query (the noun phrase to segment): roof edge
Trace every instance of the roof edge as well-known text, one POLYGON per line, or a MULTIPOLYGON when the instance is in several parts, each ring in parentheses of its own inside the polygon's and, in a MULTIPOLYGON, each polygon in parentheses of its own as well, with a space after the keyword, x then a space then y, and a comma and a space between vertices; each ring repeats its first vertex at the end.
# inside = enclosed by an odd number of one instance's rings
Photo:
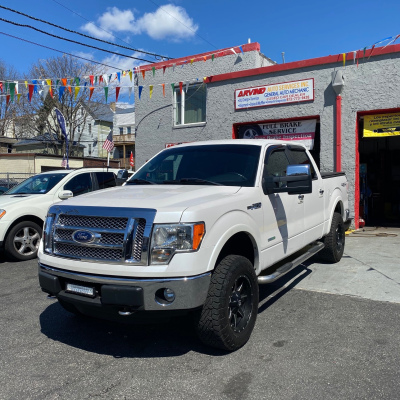
MULTIPOLYGON (((207 83, 211 83, 234 79, 259 75, 308 67, 322 65, 326 64, 343 63, 343 52, 342 54, 332 55, 316 58, 269 66, 216 75, 207 77, 205 81, 207 83)), ((361 50, 355 51, 356 55, 355 60, 363 62, 367 57, 367 61, 371 57, 376 57, 381 55, 400 52, 400 44, 396 44, 394 45, 387 46, 380 48, 369 49, 365 51, 361 50)), ((345 61, 354 61, 353 52, 345 53, 345 61)))

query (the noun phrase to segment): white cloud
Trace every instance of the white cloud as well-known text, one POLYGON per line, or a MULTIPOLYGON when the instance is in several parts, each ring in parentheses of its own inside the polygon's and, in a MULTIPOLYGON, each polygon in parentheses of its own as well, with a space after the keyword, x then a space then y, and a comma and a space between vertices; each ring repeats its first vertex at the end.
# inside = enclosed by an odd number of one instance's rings
POLYGON ((192 18, 190 18, 184 8, 170 4, 160 7, 153 13, 146 13, 143 17, 138 20, 138 27, 140 31, 145 32, 151 37, 158 40, 168 38, 175 40, 190 37, 192 37, 198 29, 198 25, 195 25, 192 18))
POLYGON ((90 60, 94 60, 94 56, 93 53, 89 52, 76 51, 76 52, 71 53, 79 57, 85 58, 90 60))
POLYGON ((119 10, 116 6, 108 9, 98 20, 99 24, 104 30, 111 31, 126 31, 135 33, 136 29, 134 25, 135 19, 132 11, 128 10, 119 10))
MULTIPOLYGON (((133 69, 134 67, 142 65, 147 63, 137 60, 119 56, 115 55, 109 55, 111 56, 105 58, 105 59, 101 60, 101 63, 115 67, 120 70, 126 70, 133 69)), ((132 57, 139 57, 139 58, 143 57, 143 54, 134 52, 136 53, 131 54, 132 57)), ((106 72, 111 72, 115 72, 115 68, 106 72)))
POLYGON ((113 35, 111 33, 107 32, 100 28, 96 26, 93 22, 89 22, 81 27, 82 30, 97 38, 102 39, 109 39, 107 40, 113 39, 113 35))
POLYGON ((121 10, 116 7, 109 8, 106 12, 99 17, 96 25, 90 22, 81 27, 81 29, 98 38, 103 39, 113 39, 112 33, 117 32, 128 32, 132 34, 138 34, 145 33, 154 39, 159 40, 163 39, 178 40, 189 38, 195 35, 198 27, 189 16, 184 8, 170 4, 168 4, 158 8, 154 13, 147 13, 137 20, 131 10, 121 10))

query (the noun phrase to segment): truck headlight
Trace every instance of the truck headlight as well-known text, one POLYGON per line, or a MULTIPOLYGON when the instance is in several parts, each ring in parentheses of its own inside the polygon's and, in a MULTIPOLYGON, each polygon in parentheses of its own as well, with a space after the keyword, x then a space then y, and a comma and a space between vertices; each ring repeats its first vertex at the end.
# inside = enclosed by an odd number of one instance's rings
POLYGON ((205 233, 205 226, 203 222, 198 223, 178 224, 158 224, 154 225, 151 243, 151 264, 167 264, 176 252, 190 252, 197 251, 205 233))
POLYGON ((0 219, 6 214, 6 210, 2 209, 0 209, 0 219))
POLYGON ((53 226, 55 215, 56 214, 52 214, 48 213, 46 217, 43 230, 43 243, 44 249, 43 249, 45 253, 52 254, 53 252, 52 242, 53 240, 53 226))

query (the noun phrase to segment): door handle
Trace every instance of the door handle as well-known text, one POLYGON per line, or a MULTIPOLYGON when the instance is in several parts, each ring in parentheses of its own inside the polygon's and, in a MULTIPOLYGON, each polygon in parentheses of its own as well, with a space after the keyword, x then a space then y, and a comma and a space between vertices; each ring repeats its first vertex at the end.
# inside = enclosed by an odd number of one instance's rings
POLYGON ((321 190, 320 188, 319 193, 321 196, 324 194, 324 190, 322 189, 321 190))
POLYGON ((305 199, 304 198, 304 196, 305 195, 302 194, 298 195, 298 199, 301 200, 305 199))

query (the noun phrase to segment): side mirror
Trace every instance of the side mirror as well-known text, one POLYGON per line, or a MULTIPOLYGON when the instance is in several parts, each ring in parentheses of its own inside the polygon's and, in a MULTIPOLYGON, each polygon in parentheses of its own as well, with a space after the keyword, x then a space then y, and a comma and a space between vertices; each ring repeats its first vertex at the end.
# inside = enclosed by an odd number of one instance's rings
POLYGON ((73 192, 69 190, 65 190, 61 191, 58 195, 58 196, 61 200, 65 200, 69 198, 73 197, 73 192))
POLYGON ((267 176, 263 178, 262 185, 263 190, 265 194, 279 193, 286 192, 289 194, 306 194, 312 192, 312 181, 310 165, 289 165, 286 172, 286 176, 277 177, 271 176, 267 176))

